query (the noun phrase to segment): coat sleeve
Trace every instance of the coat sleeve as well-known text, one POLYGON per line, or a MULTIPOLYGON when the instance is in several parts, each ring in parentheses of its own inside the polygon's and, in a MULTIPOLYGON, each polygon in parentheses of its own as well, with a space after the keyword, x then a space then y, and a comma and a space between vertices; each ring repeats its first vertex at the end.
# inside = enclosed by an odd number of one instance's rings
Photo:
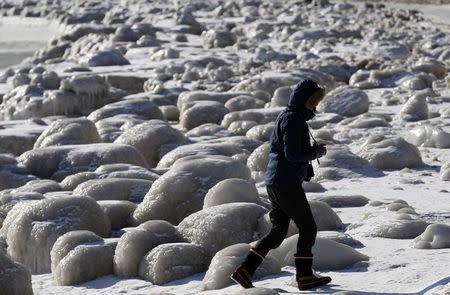
POLYGON ((291 116, 286 119, 283 132, 284 153, 287 160, 291 162, 307 162, 316 159, 317 157, 316 151, 311 148, 309 141, 309 137, 308 133, 307 126, 304 126, 298 117, 294 116, 291 116), (309 142, 301 142, 307 140, 309 142))

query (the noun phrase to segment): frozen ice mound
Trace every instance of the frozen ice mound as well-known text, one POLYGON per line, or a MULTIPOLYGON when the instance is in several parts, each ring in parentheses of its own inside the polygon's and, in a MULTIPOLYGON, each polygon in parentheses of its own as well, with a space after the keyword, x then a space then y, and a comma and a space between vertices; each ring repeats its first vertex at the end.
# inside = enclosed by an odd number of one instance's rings
POLYGON ((223 142, 213 142, 203 141, 200 143, 195 143, 179 146, 175 148, 163 156, 158 163, 157 168, 170 168, 176 161, 185 157, 196 155, 198 156, 205 155, 219 155, 231 157, 240 154, 244 152, 244 149, 230 140, 225 139, 223 142))
POLYGON ((233 98, 238 97, 242 95, 250 95, 246 92, 224 92, 202 91, 185 91, 180 94, 177 101, 177 106, 182 113, 189 105, 192 106, 195 102, 204 101, 213 101, 219 103, 223 105, 228 101, 233 98))
POLYGON ((326 196, 317 198, 316 200, 321 201, 326 203, 332 207, 359 207, 364 206, 369 203, 369 199, 361 195, 350 195, 346 196, 334 195, 329 195, 331 196, 326 196))
POLYGON ((275 125, 274 121, 269 123, 263 124, 259 124, 249 129, 246 134, 246 137, 262 141, 269 141, 275 125))
POLYGON ((229 111, 240 111, 248 109, 261 108, 263 108, 266 102, 253 96, 247 95, 238 95, 240 96, 233 97, 226 101, 225 106, 229 111))
POLYGON ((18 163, 26 169, 31 174, 44 178, 52 178, 57 180, 61 180, 68 176, 78 172, 94 170, 100 166, 105 164, 122 163, 140 166, 147 167, 147 162, 136 148, 126 144, 97 143, 99 144, 70 145, 39 148, 23 153, 18 159, 18 163))
POLYGON ((147 162, 151 167, 155 167, 161 158, 167 151, 184 144, 188 143, 187 137, 180 131, 172 127, 165 121, 155 119, 147 121, 146 122, 135 126, 127 130, 114 141, 114 143, 125 144, 132 146, 138 150, 143 155, 147 162))
POLYGON ((191 138, 200 137, 208 137, 217 138, 230 136, 232 133, 224 127, 219 125, 219 124, 210 123, 206 123, 187 131, 186 135, 191 138))
POLYGON ((259 124, 264 124, 274 122, 279 114, 284 108, 280 107, 275 108, 259 109, 247 109, 249 110, 231 112, 225 115, 222 120, 221 125, 227 128, 229 128, 232 123, 238 121, 253 121, 259 124))
MULTIPOLYGON (((349 246, 325 238, 317 237, 314 245, 312 249, 312 252, 314 256, 313 264, 313 268, 319 270, 335 270, 348 268, 356 263, 369 260, 369 257, 361 253, 349 246)), ((297 251, 298 233, 284 240, 280 247, 270 251, 269 254, 276 258, 280 263, 282 267, 287 265, 294 266, 294 255, 297 251)))
POLYGON ((417 147, 409 143, 403 137, 397 137, 387 138, 382 135, 372 135, 367 138, 358 153, 358 155, 367 160, 370 164, 379 169, 395 169, 399 170, 407 167, 411 168, 419 166, 423 164, 421 154, 417 147))
MULTIPOLYGON (((230 277, 231 275, 244 260, 249 252, 250 248, 251 248, 249 244, 239 243, 227 247, 217 252, 212 259, 202 281, 202 290, 214 290, 221 289, 233 284, 233 282, 230 277)), ((265 276, 279 273, 281 270, 281 266, 277 259, 267 255, 265 259, 257 269, 252 279, 259 279, 265 276)))
POLYGON ((446 224, 430 224, 425 230, 422 234, 414 239, 414 248, 423 249, 435 249, 450 248, 450 226, 446 224))
POLYGON ((317 235, 318 237, 331 240, 337 242, 341 244, 344 244, 354 248, 360 248, 365 246, 361 243, 361 242, 349 235, 345 233, 334 231, 319 231, 317 235))
POLYGON ((113 230, 118 230, 130 225, 129 220, 130 216, 137 206, 136 204, 128 201, 116 200, 104 200, 97 202, 108 217, 113 230))
POLYGON ((4 190, 0 192, 0 228, 1 228, 3 221, 6 217, 9 211, 17 204, 23 204, 30 201, 34 201, 44 199, 44 195, 42 193, 34 192, 13 192, 10 190, 4 190))
MULTIPOLYGON (((313 200, 308 200, 311 210, 317 226, 318 231, 340 230, 343 225, 342 221, 340 218, 329 205, 321 201, 313 200)), ((258 232, 260 236, 264 236, 270 231, 271 227, 271 223, 270 219, 269 214, 265 214, 258 226, 258 232)), ((287 235, 288 237, 295 234, 300 233, 298 228, 293 220, 291 220, 289 226, 287 235)))
POLYGON ((347 126, 350 128, 365 128, 386 127, 391 127, 391 126, 387 121, 385 117, 374 114, 369 113, 365 113, 354 117, 342 120, 339 125, 342 125, 347 126))
POLYGON ((77 195, 84 195, 89 196, 98 201, 101 200, 125 200, 137 203, 141 202, 153 183, 153 181, 143 179, 121 178, 105 178, 101 179, 92 179, 78 185, 73 192, 77 195))
POLYGON ((209 261, 207 254, 203 247, 199 245, 187 243, 169 243, 159 245, 154 248, 147 254, 143 258, 139 266, 139 276, 144 279, 149 281, 157 285, 162 285, 171 281, 187 277, 197 273, 203 272, 207 269, 209 261))
POLYGON ((136 115, 130 114, 120 114, 122 115, 117 115, 107 118, 101 119, 95 123, 95 125, 101 138, 101 141, 106 142, 113 142, 121 135, 127 130, 135 126, 144 122, 144 119, 136 115))
POLYGON ((258 192, 253 182, 247 180, 235 178, 229 178, 231 179, 226 179, 219 182, 210 189, 207 192, 204 200, 203 209, 223 204, 237 202, 241 202, 258 203, 259 199, 258 192))
POLYGON ((232 32, 226 30, 222 30, 210 29, 211 30, 203 31, 201 35, 201 36, 203 40, 203 46, 206 48, 223 48, 228 46, 232 46, 236 41, 236 35, 232 32))
POLYGON ((126 65, 129 65, 130 63, 123 55, 119 50, 113 49, 106 49, 89 53, 81 57, 78 61, 80 65, 93 67, 100 66, 126 65))
MULTIPOLYGON (((34 144, 38 138, 47 127, 45 123, 39 119, 19 120, 5 121, 1 121, 0 117, 0 153, 8 153, 17 156, 21 154, 26 151, 33 149, 34 144)), ((4 167, 2 164, 0 167, 4 167)))
POLYGON ((228 246, 238 243, 247 243, 258 239, 257 227, 267 210, 263 207, 256 204, 248 203, 229 203, 207 208, 192 214, 179 223, 178 229, 184 238, 190 242, 204 247, 210 259, 220 250, 228 246))
POLYGON ((51 123, 43 133, 39 136, 34 145, 34 148, 38 148, 50 146, 64 145, 83 144, 98 143, 102 141, 93 122, 84 118, 71 118, 69 119, 60 119, 51 123))
POLYGON ((50 253, 51 259, 51 269, 54 280, 58 285, 75 285, 101 277, 113 273, 113 259, 114 251, 111 245, 109 245, 100 237, 94 233, 86 230, 75 230, 67 233, 59 237, 54 244, 50 253))
POLYGON ((429 118, 429 110, 427 101, 427 97, 432 96, 432 92, 428 89, 418 91, 412 96, 411 96, 403 106, 398 116, 400 118, 406 121, 418 121, 425 120, 429 118))
POLYGON ((362 218, 360 222, 350 224, 345 232, 353 236, 376 237, 395 239, 413 239, 422 233, 429 224, 413 214, 397 212, 389 212, 366 213, 362 218))
POLYGON ((5 189, 9 189, 19 187, 24 185, 28 182, 37 178, 31 175, 27 175, 27 173, 26 172, 18 173, 12 169, 1 169, 4 167, 0 168, 0 191, 5 189))
POLYGON ((185 103, 183 108, 180 112, 180 124, 185 130, 190 130, 203 124, 210 123, 219 124, 223 118, 229 111, 221 102, 203 100, 201 101, 197 101, 185 103))
POLYGON ((19 263, 15 262, 5 253, 0 250, 0 287, 2 294, 9 295, 33 295, 33 292, 31 280, 31 273, 26 267, 19 263))
POLYGON ((343 145, 333 145, 331 146, 327 146, 327 154, 320 159, 320 165, 318 165, 316 160, 313 163, 315 175, 313 179, 316 181, 325 180, 337 180, 345 178, 375 177, 383 176, 382 172, 372 166, 369 161, 351 152, 347 146, 343 145))
POLYGON ((443 165, 442 165, 440 170, 441 180, 445 181, 449 181, 450 179, 450 162, 447 162, 443 165))
POLYGON ((429 147, 440 148, 450 148, 450 133, 446 132, 441 128, 436 126, 427 125, 423 125, 417 127, 410 131, 405 137, 405 139, 417 146, 429 147))
POLYGON ((137 224, 150 220, 159 219, 166 220, 174 224, 178 224, 182 220, 189 215, 202 209, 206 192, 221 180, 232 178, 241 178, 246 180, 250 180, 250 170, 241 162, 230 157, 214 155, 195 155, 185 157, 178 160, 173 164, 169 171, 165 173, 155 181, 141 204, 139 204, 133 215, 133 221, 137 224))
POLYGON ((54 181, 55 180, 41 179, 36 179, 28 182, 24 185, 11 190, 12 193, 29 192, 34 192, 44 194, 48 192, 59 191, 63 190, 62 189, 58 182, 54 181))
POLYGON ((228 130, 232 131, 234 133, 232 134, 240 135, 244 135, 253 127, 257 126, 258 124, 257 122, 253 121, 242 120, 240 121, 236 121, 232 122, 228 128, 228 130))
POLYGON ((89 230, 103 237, 108 237, 110 233, 110 224, 108 218, 97 203, 92 198, 84 196, 72 196, 61 194, 55 194, 44 199, 15 205, 4 220, 3 226, 0 230, 0 237, 6 241, 8 254, 15 260, 27 266, 32 272, 37 274, 50 272, 50 251, 57 238, 70 231, 77 230, 89 230))
POLYGON ((127 115, 128 118, 133 114, 132 118, 147 120, 156 119, 162 120, 163 116, 157 104, 147 99, 135 98, 125 96, 121 101, 111 103, 104 106, 96 110, 89 114, 88 119, 94 122, 97 122, 101 120, 120 115, 127 115))
POLYGON ((263 287, 254 287, 256 288, 252 288, 240 290, 236 292, 232 293, 232 295, 276 295, 280 294, 276 291, 272 289, 263 287))
POLYGON ((440 79, 444 79, 447 74, 447 69, 446 64, 442 62, 432 58, 427 57, 429 58, 421 58, 412 66, 412 70, 416 72, 423 72, 432 74, 437 77, 436 78, 440 79))
POLYGON ((329 92, 319 105, 318 105, 317 109, 320 111, 330 113, 336 113, 342 116, 350 117, 355 116, 368 112, 369 108, 369 98, 365 92, 356 88, 349 87, 345 86, 341 86, 329 92))
POLYGON ((161 244, 170 243, 182 242, 184 241, 181 235, 175 226, 166 221, 160 220, 150 220, 136 227, 126 231, 124 235, 121 236, 115 250, 114 261, 114 274, 122 278, 129 278, 137 276, 139 272, 139 265, 144 256, 155 247, 161 244))
POLYGON ((250 169, 252 174, 252 178, 257 182, 264 180, 266 170, 269 159, 270 143, 264 143, 254 150, 250 155, 247 160, 247 165, 250 169))

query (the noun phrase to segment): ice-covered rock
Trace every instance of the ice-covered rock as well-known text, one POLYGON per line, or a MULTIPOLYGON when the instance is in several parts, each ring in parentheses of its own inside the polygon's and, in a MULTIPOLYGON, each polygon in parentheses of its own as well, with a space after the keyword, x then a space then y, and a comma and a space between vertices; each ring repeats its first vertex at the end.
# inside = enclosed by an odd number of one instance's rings
POLYGON ((316 181, 328 179, 331 180, 338 180, 344 178, 374 177, 384 176, 382 172, 372 166, 369 161, 353 153, 346 146, 335 145, 331 146, 327 146, 327 154, 320 159, 320 166, 314 160, 313 164, 315 174, 314 179, 316 181))
POLYGON ((425 120, 429 118, 429 112, 428 105, 426 99, 431 95, 428 89, 416 92, 413 96, 411 96, 408 100, 403 106, 398 116, 404 120, 409 121, 416 121, 425 120))
POLYGON ((445 181, 449 181, 450 179, 450 162, 447 162, 443 165, 442 165, 440 170, 441 180, 445 181))
POLYGON ((189 141, 184 134, 178 130, 172 127, 165 121, 155 119, 135 126, 125 132, 114 141, 114 143, 118 143, 130 145, 134 147, 141 152, 147 162, 151 167, 155 167, 161 158, 167 151, 172 149, 177 146, 185 144, 189 141))
POLYGON ((262 141, 269 141, 271 135, 275 125, 276 124, 274 122, 266 123, 266 124, 257 125, 249 129, 246 134, 246 137, 262 141))
POLYGON ((141 154, 134 147, 124 144, 110 144, 102 143, 100 144, 74 145, 56 146, 35 149, 24 153, 18 158, 19 164, 26 168, 29 173, 44 178, 53 178, 57 180, 63 180, 66 176, 83 171, 91 171, 104 164, 121 163, 126 163, 146 167, 147 163, 141 154))
POLYGON ((81 65, 93 67, 100 66, 129 65, 130 63, 123 55, 119 50, 111 49, 104 49, 106 50, 96 51, 88 54, 80 58, 79 62, 81 65))
POLYGON ((203 209, 223 204, 237 202, 241 202, 258 203, 259 198, 257 190, 254 184, 247 180, 235 178, 231 178, 220 181, 207 192, 204 200, 203 209))
POLYGON ((450 226, 446 224, 430 224, 425 230, 422 234, 414 239, 414 248, 423 249, 433 249, 450 248, 450 226))
POLYGON ((50 252, 56 240, 65 233, 75 230, 89 230, 103 237, 108 237, 110 233, 110 227, 109 220, 100 207, 92 198, 84 196, 70 196, 62 194, 55 194, 44 199, 17 205, 9 212, 0 231, 0 237, 6 241, 8 254, 15 260, 22 263, 28 267, 32 273, 44 273, 50 271, 50 252))
POLYGON ((122 114, 98 120, 95 124, 102 141, 105 142, 113 142, 121 135, 126 131, 131 128, 144 122, 145 120, 141 117, 137 115, 129 114, 122 114))
POLYGON ((211 123, 206 123, 192 129, 185 133, 189 137, 200 137, 204 136, 213 137, 226 137, 231 135, 232 133, 224 127, 217 124, 211 123))
POLYGON ((155 119, 163 119, 161 111, 155 103, 150 101, 147 99, 133 99, 125 97, 124 96, 123 100, 103 106, 103 107, 96 110, 89 114, 88 119, 92 121, 97 122, 102 119, 104 119, 119 115, 128 115, 126 116, 135 115, 140 118, 148 120, 155 119))
POLYGON ((412 66, 412 70, 418 72, 423 72, 430 73, 437 77, 438 79, 442 79, 446 77, 447 71, 446 65, 442 62, 434 59, 428 58, 421 58, 417 63, 412 66))
POLYGON ((54 280, 59 285, 75 285, 107 275, 112 274, 113 270, 113 258, 114 252, 113 248, 109 245, 100 237, 94 233, 86 230, 75 230, 67 233, 59 237, 54 244, 51 251, 51 269, 54 280))
POLYGON ((272 107, 284 107, 288 104, 291 92, 292 92, 292 88, 289 86, 284 86, 276 89, 270 103, 271 108, 272 107))
POLYGON ((364 91, 354 88, 349 87, 341 86, 329 92, 324 99, 320 103, 317 108, 320 111, 331 113, 336 113, 340 115, 349 117, 356 116, 363 113, 367 112, 369 108, 369 99, 367 95, 364 91))
POLYGON ((99 176, 101 178, 116 178, 137 179, 141 179, 153 181, 159 178, 160 174, 156 173, 145 168, 144 167, 127 164, 121 163, 116 164, 107 164, 99 166, 95 171, 99 176))
POLYGON ((450 133, 446 132, 441 128, 437 126, 426 125, 422 125, 417 127, 410 131, 405 137, 405 139, 417 146, 431 147, 440 148, 450 148, 450 133))
POLYGON ((68 119, 62 119, 52 122, 47 128, 39 137, 35 143, 33 148, 38 148, 50 146, 61 145, 86 144, 102 142, 101 140, 94 123, 91 121, 84 118, 72 118, 68 119))
POLYGON ((222 103, 214 101, 198 101, 184 104, 184 108, 180 114, 180 123, 183 128, 187 130, 190 130, 203 124, 208 123, 212 123, 219 124, 223 118, 229 111, 222 103))
POLYGON ((419 218, 409 214, 399 214, 388 211, 386 212, 369 213, 363 216, 360 222, 353 223, 348 226, 346 233, 347 233, 353 236, 376 237, 395 239, 413 239, 422 233, 428 225, 428 223, 419 218))
POLYGON ((278 106, 278 108, 260 109, 250 109, 248 110, 231 112, 225 115, 223 118, 221 125, 228 128, 233 122, 238 121, 253 121, 259 124, 264 124, 269 123, 275 121, 280 112, 284 109, 278 106))
POLYGON ((178 98, 177 103, 178 108, 182 111, 186 108, 187 105, 191 105, 197 101, 214 101, 219 103, 224 104, 229 100, 235 97, 238 97, 242 95, 249 95, 245 92, 223 92, 201 91, 185 91, 180 94, 178 98))
POLYGON ((247 165, 250 169, 252 172, 252 178, 256 181, 261 181, 264 179, 265 173, 269 159, 268 156, 269 156, 270 144, 268 143, 264 143, 253 151, 250 155, 247 161, 247 165))
POLYGON ((370 164, 379 169, 399 169, 415 167, 423 164, 420 152, 417 147, 409 143, 401 137, 386 138, 383 136, 373 135, 366 140, 358 153, 363 159, 367 160, 370 164))
MULTIPOLYGON (((333 270, 344 269, 349 267, 356 263, 369 260, 369 257, 355 250, 349 246, 324 238, 317 237, 314 245, 312 249, 312 252, 314 256, 313 264, 313 268, 319 270, 333 270)), ((298 234, 290 237, 284 240, 280 247, 270 251, 269 254, 278 259, 278 260, 282 266, 291 265, 289 266, 294 266, 294 255, 297 250, 297 246, 298 234)))
MULTIPOLYGON (((249 252, 250 248, 250 244, 241 243, 229 246, 217 252, 214 256, 202 281, 202 290, 212 290, 221 289, 226 287, 233 283, 230 276, 245 258, 249 252)), ((258 279, 271 274, 275 274, 281 272, 281 267, 277 259, 267 255, 265 259, 257 269, 252 279, 258 279)))
POLYGON ((41 200, 44 199, 44 195, 40 193, 36 192, 13 192, 9 190, 5 190, 0 192, 0 226, 4 219, 7 215, 10 210, 17 204, 21 203, 22 204, 31 201, 41 200))
POLYGON ((136 204, 128 201, 106 200, 97 202, 108 217, 110 221, 112 230, 117 230, 121 229, 129 225, 129 220, 130 216, 137 206, 136 204))
POLYGON ((229 31, 223 30, 210 29, 210 30, 202 32, 201 38, 202 36, 203 40, 203 46, 206 48, 221 48, 229 46, 231 46, 236 42, 236 38, 235 34, 229 31))
POLYGON ((151 220, 142 224, 137 227, 125 232, 120 239, 115 250, 114 261, 114 273, 118 276, 124 278, 130 278, 138 275, 139 271, 139 265, 144 256, 155 247, 161 244, 170 243, 182 242, 183 239, 177 228, 166 221, 160 220, 151 220))
POLYGON ((250 172, 248 168, 239 161, 229 157, 213 155, 196 155, 184 157, 178 160, 171 166, 170 170, 157 179, 152 186, 142 202, 135 211, 132 218, 137 225, 148 220, 159 219, 166 220, 174 224, 177 224, 186 217, 195 212, 199 211, 203 206, 204 198, 207 191, 220 181, 229 178, 241 178, 246 180, 250 180, 250 172))
POLYGON ((89 180, 78 185, 74 190, 74 194, 89 196, 96 200, 125 200, 137 203, 141 202, 153 183, 153 181, 143 179, 121 178, 104 178, 102 179, 95 179, 89 180))
POLYGON ((152 249, 142 260, 139 266, 139 276, 144 279, 149 281, 157 285, 162 285, 171 281, 183 278, 206 270, 208 266, 209 260, 205 250, 202 246, 188 243, 169 243, 159 245, 152 249))
POLYGON ((256 108, 260 108, 264 107, 265 102, 264 101, 252 96, 246 95, 240 95, 230 99, 225 103, 225 107, 231 111, 239 111, 243 110, 256 108))
POLYGON ((34 192, 43 194, 49 192, 57 191, 61 191, 62 189, 58 182, 51 180, 43 179, 45 180, 37 179, 36 180, 32 180, 28 182, 24 185, 11 190, 12 193, 29 192, 34 192))
POLYGON ((11 154, 17 156, 24 152, 32 149, 34 144, 39 136, 40 136, 47 126, 46 124, 38 119, 34 120, 24 120, 4 121, 0 121, 0 153, 4 153, 11 154))
POLYGON ((326 239, 332 240, 341 244, 344 244, 354 248, 365 247, 362 243, 351 236, 345 233, 334 231, 319 231, 317 235, 318 237, 326 239))
POLYGON ((133 94, 139 93, 143 91, 143 87, 144 83, 147 79, 148 78, 143 77, 128 75, 110 74, 106 75, 106 81, 112 86, 116 88, 122 89, 128 93, 133 94))
POLYGON ((345 196, 335 195, 329 195, 331 196, 326 196, 317 198, 317 200, 321 201, 326 203, 332 207, 359 207, 364 206, 369 203, 369 199, 361 195, 349 195, 345 196))
POLYGON ((199 211, 190 215, 178 224, 178 229, 184 238, 190 242, 203 246, 205 249, 209 258, 211 258, 220 250, 228 246, 238 243, 247 243, 258 239, 258 235, 256 229, 263 216, 267 211, 264 207, 250 203, 229 203, 215 206, 199 211))
POLYGON ((254 121, 249 121, 243 120, 245 121, 236 121, 232 122, 228 128, 228 130, 232 131, 234 135, 245 135, 248 131, 250 129, 258 125, 258 123, 254 121))
POLYGON ((0 251, 0 287, 2 294, 13 295, 32 295, 33 291, 31 281, 31 273, 26 267, 19 263, 13 261, 7 254, 0 251))
POLYGON ((252 288, 240 290, 236 292, 232 293, 232 295, 278 295, 279 293, 273 289, 269 288, 261 287, 254 287, 256 288, 252 288))

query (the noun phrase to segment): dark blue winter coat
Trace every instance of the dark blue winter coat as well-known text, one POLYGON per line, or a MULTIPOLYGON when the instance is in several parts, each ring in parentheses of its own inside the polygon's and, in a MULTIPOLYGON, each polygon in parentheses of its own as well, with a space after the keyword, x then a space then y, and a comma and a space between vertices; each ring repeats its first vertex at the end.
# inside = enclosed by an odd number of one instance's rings
POLYGON ((280 113, 276 120, 274 129, 271 135, 270 144, 269 160, 265 176, 265 184, 283 187, 301 186, 302 181, 306 177, 308 169, 308 162, 317 158, 316 150, 311 146, 310 140, 309 129, 306 121, 314 117, 314 112, 305 108, 305 102, 317 89, 317 84, 310 80, 306 80, 296 86, 291 94, 287 108, 280 113))

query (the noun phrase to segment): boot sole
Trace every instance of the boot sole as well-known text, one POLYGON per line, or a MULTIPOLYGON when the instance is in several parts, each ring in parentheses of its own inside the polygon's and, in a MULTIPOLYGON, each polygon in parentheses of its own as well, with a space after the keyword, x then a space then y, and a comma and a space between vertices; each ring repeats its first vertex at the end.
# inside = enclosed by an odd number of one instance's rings
POLYGON ((233 281, 240 285, 244 288, 248 289, 249 288, 254 288, 254 287, 251 282, 250 282, 243 276, 238 272, 234 272, 230 277, 233 281))
POLYGON ((327 277, 326 277, 313 281, 309 283, 300 284, 299 282, 298 286, 299 290, 305 290, 321 286, 329 283, 330 281, 331 283, 331 278, 327 277))

